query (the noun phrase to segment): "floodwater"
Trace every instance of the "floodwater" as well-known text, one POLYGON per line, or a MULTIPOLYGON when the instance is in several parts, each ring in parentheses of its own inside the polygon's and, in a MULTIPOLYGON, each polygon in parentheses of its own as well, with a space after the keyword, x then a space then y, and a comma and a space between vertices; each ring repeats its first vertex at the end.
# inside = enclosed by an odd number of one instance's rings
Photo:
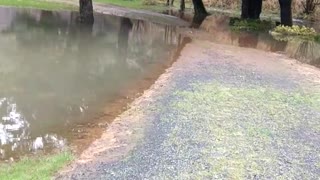
MULTIPOLYGON (((171 12, 172 15, 178 16, 190 22, 191 27, 199 28, 201 30, 196 32, 190 35, 199 39, 207 40, 222 44, 226 44, 243 47, 250 48, 259 49, 264 51, 273 52, 286 55, 286 56, 297 60, 303 63, 309 64, 314 66, 320 68, 320 42, 316 42, 312 40, 292 38, 274 38, 267 32, 237 32, 231 29, 229 25, 230 20, 230 16, 224 14, 218 13, 214 13, 204 19, 196 19, 189 15, 188 14, 182 15, 176 12, 171 12)), ((305 25, 314 28, 318 32, 320 32, 320 23, 310 23, 303 24, 305 25)), ((304 22, 297 22, 297 24, 302 25, 304 22)), ((167 15, 171 13, 166 12, 167 15)))
MULTIPOLYGON (((139 86, 148 87, 142 83, 151 84, 158 75, 176 59, 185 44, 191 41, 186 32, 179 34, 178 27, 147 22, 120 17, 96 14, 93 26, 82 26, 77 23, 78 14, 74 12, 57 12, 26 9, 0 8, 0 160, 17 159, 22 156, 30 154, 44 153, 70 146, 91 142, 95 138, 94 134, 99 122, 94 120, 102 116, 109 116, 105 112, 122 111, 124 104, 116 105, 117 99, 127 99, 127 91, 133 89, 144 90, 139 86)), ((199 33, 193 33, 192 37, 220 43, 281 53, 305 63, 320 67, 320 44, 312 41, 292 39, 275 39, 266 32, 233 32, 229 26, 230 17, 222 14, 215 14, 204 19, 194 19, 185 15, 180 17, 190 22, 191 27, 200 29, 199 33)))
POLYGON ((176 27, 112 16, 95 15, 95 24, 90 27, 77 24, 78 13, 74 12, 54 12, 28 9, 0 8, 0 160, 15 159, 25 155, 41 153, 63 148, 71 143, 76 139, 84 137, 78 135, 83 129, 74 129, 77 125, 87 123, 108 107, 108 103, 114 101, 117 97, 126 96, 122 93, 150 75, 155 69, 163 68, 167 61, 173 57, 178 45, 178 39, 176 35, 176 27))

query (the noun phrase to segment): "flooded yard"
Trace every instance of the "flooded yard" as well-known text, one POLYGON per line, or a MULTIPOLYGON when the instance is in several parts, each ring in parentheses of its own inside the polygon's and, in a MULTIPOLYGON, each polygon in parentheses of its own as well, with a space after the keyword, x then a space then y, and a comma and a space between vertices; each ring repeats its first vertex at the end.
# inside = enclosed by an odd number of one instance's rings
POLYGON ((274 39, 268 32, 235 32, 229 28, 230 16, 216 14, 195 22, 188 16, 178 16, 194 25, 198 30, 173 26, 114 16, 95 14, 95 23, 91 26, 83 26, 77 23, 78 13, 63 11, 56 12, 28 9, 0 8, 0 161, 19 158, 26 155, 51 152, 55 150, 70 146, 82 149, 94 139, 99 137, 105 128, 115 116, 124 110, 128 102, 133 99, 135 94, 149 87, 160 74, 175 60, 186 43, 191 42, 191 37, 221 44, 226 44, 284 54, 305 63, 320 67, 320 44, 309 40, 274 39), (102 117, 106 117, 103 122, 98 120, 102 117))
POLYGON ((23 155, 41 152, 50 152, 55 149, 59 149, 80 139, 86 139, 86 130, 81 126, 90 124, 96 126, 93 120, 98 116, 103 116, 106 108, 115 111, 120 111, 123 105, 116 109, 108 105, 120 97, 126 99, 128 89, 137 86, 139 82, 143 81, 148 84, 153 73, 165 68, 166 64, 172 60, 173 54, 178 44, 175 27, 118 17, 95 14, 95 24, 90 27, 77 24, 78 13, 74 12, 57 12, 26 9, 0 8, 0 160, 16 159, 23 155))
MULTIPOLYGON (((280 38, 275 38, 270 35, 268 31, 260 32, 240 31, 236 31, 231 29, 229 24, 230 20, 230 15, 226 14, 219 13, 215 13, 209 16, 204 19, 193 19, 191 15, 187 14, 182 16, 177 13, 173 12, 170 14, 181 17, 187 21, 196 25, 200 29, 193 32, 191 34, 189 28, 181 34, 203 40, 210 41, 220 44, 225 44, 242 47, 248 48, 259 49, 264 51, 277 53, 286 55, 286 56, 297 60, 303 63, 309 64, 320 68, 320 43, 314 41, 307 38, 296 38, 292 37, 280 38)), ((320 32, 320 23, 312 23, 299 21, 295 23, 299 25, 304 25, 308 27, 312 27, 318 32, 320 32)), ((165 12, 167 14, 171 13, 165 12)))

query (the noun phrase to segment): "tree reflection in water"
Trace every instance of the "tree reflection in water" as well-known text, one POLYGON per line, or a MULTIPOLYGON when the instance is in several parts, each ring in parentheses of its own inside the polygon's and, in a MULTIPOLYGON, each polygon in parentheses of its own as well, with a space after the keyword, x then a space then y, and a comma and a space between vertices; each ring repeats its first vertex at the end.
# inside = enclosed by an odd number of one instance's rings
POLYGON ((73 12, 57 12, 34 10, 0 8, 0 14, 6 16, 0 16, 0 21, 4 23, 0 25, 0 137, 0 159, 15 158, 28 153, 40 150, 49 151, 55 148, 60 148, 70 141, 86 136, 78 136, 78 129, 74 129, 75 124, 83 124, 89 122, 102 108, 108 102, 113 100, 121 90, 144 77, 155 65, 161 66, 172 54, 178 44, 176 34, 175 27, 111 16, 96 15, 94 24, 90 26, 84 26, 77 23, 78 14, 73 12))

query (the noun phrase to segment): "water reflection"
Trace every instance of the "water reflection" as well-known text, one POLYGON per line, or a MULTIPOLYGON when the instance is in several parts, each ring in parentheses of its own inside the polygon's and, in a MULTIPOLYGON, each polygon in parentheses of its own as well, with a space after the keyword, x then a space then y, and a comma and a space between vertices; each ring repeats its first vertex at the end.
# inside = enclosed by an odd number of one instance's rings
POLYGON ((118 46, 120 61, 125 61, 127 59, 128 43, 129 37, 129 33, 132 29, 132 23, 130 19, 126 18, 121 18, 121 22, 120 27, 118 38, 118 46))
POLYGON ((76 20, 79 14, 72 12, 56 12, 25 9, 0 8, 0 140, 0 159, 14 158, 29 152, 45 151, 50 149, 63 147, 74 136, 70 129, 73 125, 87 121, 101 110, 105 103, 114 99, 122 89, 126 89, 129 85, 142 78, 151 71, 150 67, 163 64, 165 60, 172 56, 174 49, 179 45, 175 27, 149 23, 147 22, 111 16, 95 15, 95 23, 91 26, 80 26, 76 20))
MULTIPOLYGON (((315 66, 320 67, 320 44, 316 42, 307 40, 291 39, 275 39, 267 32, 235 32, 230 29, 229 25, 230 17, 223 15, 216 14, 207 17, 198 28, 207 31, 210 35, 206 35, 202 38, 218 43, 229 44, 237 46, 244 47, 260 49, 265 51, 278 52, 285 54, 289 57, 297 59, 301 62, 310 64, 315 66)), ((191 24, 194 24, 190 17, 185 16, 185 19, 190 21, 191 24)))

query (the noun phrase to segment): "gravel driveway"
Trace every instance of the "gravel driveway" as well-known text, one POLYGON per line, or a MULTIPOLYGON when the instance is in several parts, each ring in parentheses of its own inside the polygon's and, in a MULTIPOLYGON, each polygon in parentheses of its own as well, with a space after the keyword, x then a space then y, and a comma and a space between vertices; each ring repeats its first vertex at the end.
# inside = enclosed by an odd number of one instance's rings
POLYGON ((105 135, 94 143, 69 169, 59 175, 56 179, 200 179, 320 179, 320 71, 310 66, 299 64, 295 61, 280 55, 249 49, 215 44, 208 42, 194 40, 184 48, 179 59, 166 73, 161 76, 154 86, 133 103, 131 108, 117 119, 106 131, 105 135))

